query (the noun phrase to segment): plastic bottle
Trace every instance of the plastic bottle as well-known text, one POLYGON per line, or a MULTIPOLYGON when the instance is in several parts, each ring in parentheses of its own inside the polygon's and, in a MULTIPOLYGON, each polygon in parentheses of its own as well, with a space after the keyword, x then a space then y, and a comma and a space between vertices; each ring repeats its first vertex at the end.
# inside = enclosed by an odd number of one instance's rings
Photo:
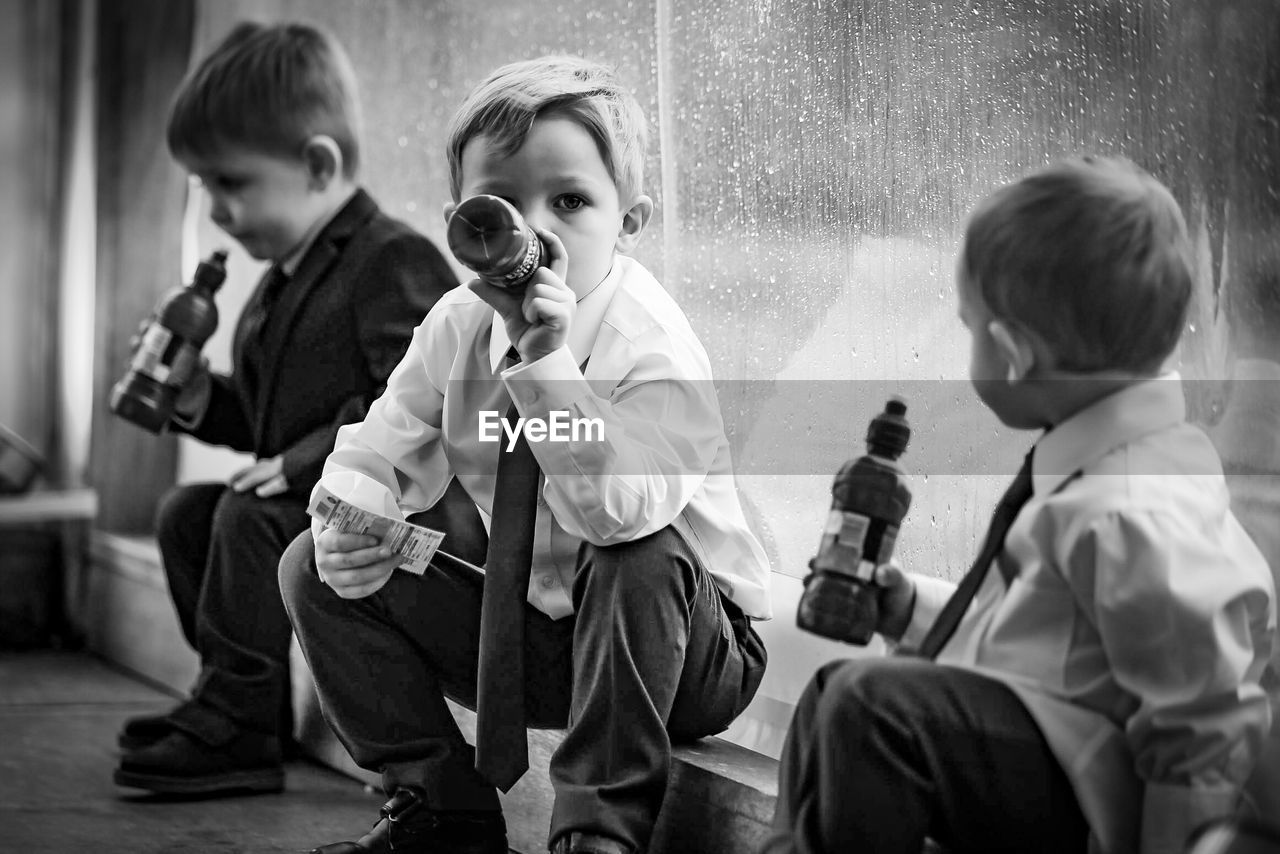
POLYGON ((500 197, 489 195, 477 195, 464 200, 454 209, 447 226, 447 242, 455 257, 487 283, 510 289, 519 289, 526 286, 538 267, 543 264, 544 253, 541 241, 512 205, 500 197))
POLYGON ((811 573, 806 579, 797 614, 798 627, 825 637, 859 645, 868 644, 880 616, 873 570, 890 559, 902 520, 910 507, 911 495, 904 470, 897 460, 906 450, 911 430, 905 418, 907 404, 897 396, 888 401, 883 412, 871 420, 866 437, 867 453, 842 465, 832 485, 833 503, 816 557, 810 563, 811 573))
POLYGON ((178 395, 193 375, 198 364, 201 349, 218 325, 218 312, 212 297, 225 280, 227 251, 217 250, 200 263, 190 284, 170 290, 160 300, 131 360, 129 371, 112 389, 110 407, 112 412, 154 433, 160 433, 171 418, 178 395))

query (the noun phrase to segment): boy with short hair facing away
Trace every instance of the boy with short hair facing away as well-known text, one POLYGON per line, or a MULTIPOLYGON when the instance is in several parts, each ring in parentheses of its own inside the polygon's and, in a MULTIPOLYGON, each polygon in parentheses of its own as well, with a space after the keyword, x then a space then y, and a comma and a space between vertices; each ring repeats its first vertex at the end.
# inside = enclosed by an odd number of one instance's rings
POLYGON ((358 183, 360 121, 354 75, 342 48, 331 36, 306 24, 242 24, 233 29, 191 73, 178 91, 168 124, 168 144, 175 158, 205 185, 214 223, 270 268, 244 307, 234 332, 231 374, 212 374, 203 364, 179 399, 172 427, 206 442, 253 454, 255 461, 225 482, 182 485, 165 496, 157 514, 156 535, 184 637, 201 656, 201 672, 190 699, 166 714, 128 720, 119 738, 124 753, 114 779, 120 784, 165 793, 206 794, 227 790, 278 791, 284 783, 280 743, 291 736, 288 665, 291 630, 279 593, 276 567, 286 545, 307 527, 306 503, 340 425, 361 420, 408 346, 414 327, 457 280, 448 264, 428 239, 383 213, 358 183))
POLYGON ((1059 163, 998 190, 979 205, 968 225, 958 269, 959 312, 971 338, 970 380, 982 401, 1011 428, 1043 431, 996 512, 981 554, 959 587, 938 578, 880 566, 882 635, 915 654, 832 663, 816 673, 798 706, 781 761, 779 805, 767 851, 918 853, 927 835, 952 852, 1179 853, 1198 824, 1233 812, 1268 725, 1267 697, 1258 683, 1275 636, 1274 591, 1266 563, 1231 513, 1218 456, 1201 429, 1186 423, 1182 384, 1164 368, 1180 337, 1192 288, 1191 253, 1181 212, 1166 188, 1125 160, 1082 158, 1059 163))
POLYGON ((365 420, 342 431, 319 484, 342 497, 446 531, 441 553, 421 577, 396 569, 400 560, 372 538, 314 526, 291 545, 280 564, 281 585, 298 637, 314 673, 327 719, 360 766, 381 771, 389 800, 381 820, 359 841, 319 848, 322 852, 389 851, 501 854, 508 849, 496 787, 506 790, 525 770, 525 726, 568 728, 550 763, 555 800, 548 842, 558 854, 609 854, 644 851, 665 789, 673 740, 697 738, 724 730, 751 699, 763 675, 765 652, 749 621, 769 617, 768 565, 739 505, 707 355, 680 309, 648 271, 629 257, 653 211, 640 181, 647 130, 636 99, 601 65, 570 57, 551 57, 503 66, 468 95, 450 126, 448 147, 454 203, 482 193, 503 197, 518 209, 546 247, 548 261, 523 292, 475 281, 444 298, 418 329, 408 353, 365 420), (483 435, 487 418, 505 413, 515 420, 584 419, 597 426, 563 442, 529 432, 527 443, 483 435), (463 739, 444 701, 446 695, 478 710, 476 751, 463 739), (526 505, 515 506, 512 472, 522 453, 533 458, 526 505), (529 521, 522 557, 510 533, 523 509, 529 521), (504 588, 515 611, 498 611, 504 588), (485 565, 483 576, 457 560, 485 565))

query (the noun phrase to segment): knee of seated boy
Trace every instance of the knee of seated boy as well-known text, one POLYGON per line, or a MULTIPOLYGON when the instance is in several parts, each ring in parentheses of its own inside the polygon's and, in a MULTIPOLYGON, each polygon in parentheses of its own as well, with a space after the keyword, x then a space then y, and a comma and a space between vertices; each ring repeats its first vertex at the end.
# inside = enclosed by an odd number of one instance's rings
POLYGON ((278 577, 282 597, 286 603, 298 602, 302 595, 311 590, 323 586, 319 582, 314 562, 315 551, 314 540, 310 529, 299 534, 286 548, 280 559, 278 566, 278 577))
POLYGON ((699 563, 680 534, 669 526, 650 535, 631 541, 605 546, 584 542, 579 553, 580 570, 574 588, 586 587, 580 595, 585 596, 608 589, 613 594, 622 591, 640 596, 657 595, 679 591, 689 592, 697 588, 699 563))

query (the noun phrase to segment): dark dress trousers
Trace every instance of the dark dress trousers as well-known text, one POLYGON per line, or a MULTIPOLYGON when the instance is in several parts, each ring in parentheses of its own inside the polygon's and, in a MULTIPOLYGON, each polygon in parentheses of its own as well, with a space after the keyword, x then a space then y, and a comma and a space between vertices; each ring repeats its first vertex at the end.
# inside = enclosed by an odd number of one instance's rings
MULTIPOLYGON (((681 535, 670 526, 639 540, 608 547, 582 544, 572 591, 575 614, 556 621, 526 603, 524 634, 524 707, 527 726, 568 730, 549 765, 555 800, 548 840, 576 831, 610 837, 637 851, 645 850, 668 783, 672 744, 722 732, 751 701, 763 677, 768 654, 744 614, 722 593, 681 535)), ((280 563, 281 591, 315 679, 324 716, 360 767, 380 771, 388 794, 404 786, 420 788, 428 807, 438 810, 499 810, 497 791, 475 768, 475 756, 444 701, 446 696, 475 709, 484 576, 440 555, 421 577, 397 569, 382 589, 362 599, 344 600, 318 578, 310 530, 305 532, 287 549, 280 563)), ((437 505, 409 520, 444 532, 452 555, 477 564, 486 560, 487 536, 474 503, 455 479, 437 505)))

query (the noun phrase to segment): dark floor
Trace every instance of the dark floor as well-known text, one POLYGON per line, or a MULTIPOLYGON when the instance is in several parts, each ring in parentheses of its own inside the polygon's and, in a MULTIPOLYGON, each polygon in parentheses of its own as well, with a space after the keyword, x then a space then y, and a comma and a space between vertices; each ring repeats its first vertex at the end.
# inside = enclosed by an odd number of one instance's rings
POLYGON ((0 653, 0 852, 16 854, 206 852, 221 854, 261 852, 304 852, 318 844, 359 837, 375 820, 382 797, 350 778, 306 761, 291 761, 284 794, 231 797, 199 801, 164 801, 140 791, 116 787, 110 779, 118 758, 115 735, 125 718, 168 708, 174 698, 87 655, 56 652, 0 653))

